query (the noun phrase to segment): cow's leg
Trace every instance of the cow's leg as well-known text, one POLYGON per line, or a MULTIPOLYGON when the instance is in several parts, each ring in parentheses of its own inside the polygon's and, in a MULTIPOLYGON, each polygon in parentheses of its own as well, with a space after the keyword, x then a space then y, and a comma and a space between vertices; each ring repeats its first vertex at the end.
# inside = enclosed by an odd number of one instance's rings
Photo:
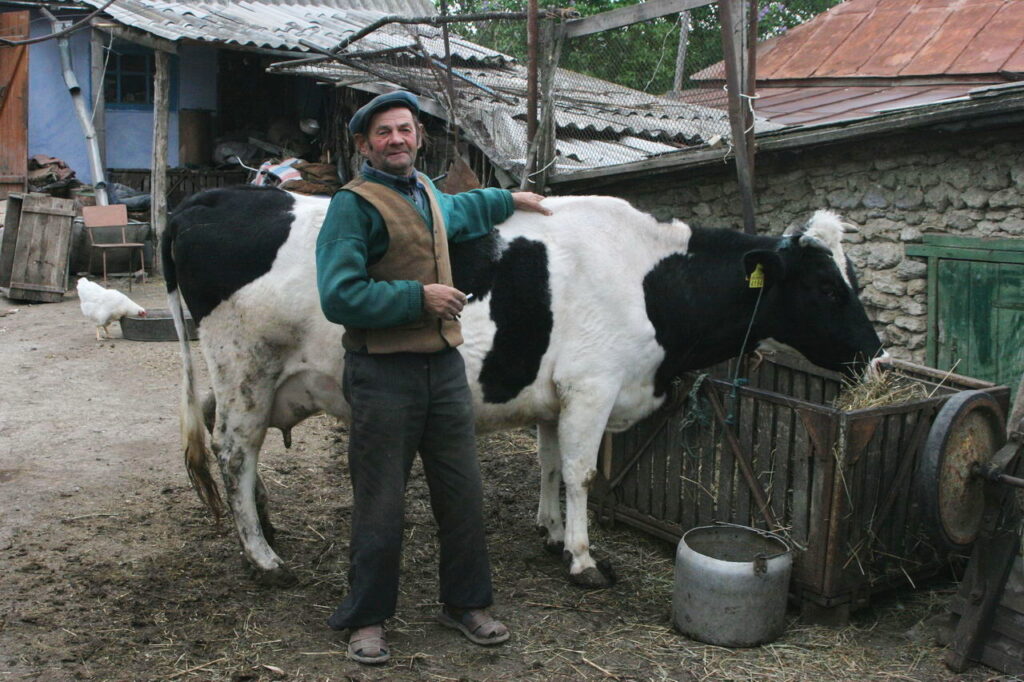
POLYGON ((269 408, 261 409, 253 406, 245 410, 221 410, 218 404, 214 444, 224 483, 226 497, 234 519, 244 554, 256 572, 256 580, 262 584, 275 585, 287 585, 295 582, 295 577, 269 545, 263 531, 262 521, 266 518, 265 488, 263 492, 263 513, 261 514, 257 504, 258 475, 257 471, 258 455, 266 433, 269 408))
MULTIPOLYGON (((263 533, 269 545, 273 545, 276 531, 270 520, 269 511, 269 496, 261 477, 257 472, 255 496, 257 511, 263 533)), ((214 393, 211 391, 206 394, 202 402, 202 411, 204 424, 209 433, 213 437, 216 420, 216 399, 214 393)))
POLYGON ((605 386, 577 386, 562 391, 562 408, 558 425, 559 446, 562 459, 562 475, 565 483, 566 509, 564 547, 571 559, 569 578, 571 582, 586 587, 607 587, 615 581, 610 565, 603 561, 600 567, 590 554, 587 515, 588 488, 597 474, 597 463, 599 447, 615 397, 605 386))
POLYGON ((558 443, 558 425, 553 422, 540 422, 538 426, 538 456, 540 467, 540 495, 537 516, 537 529, 544 538, 546 550, 561 556, 564 548, 564 528, 562 518, 560 499, 561 469, 561 458, 558 443))

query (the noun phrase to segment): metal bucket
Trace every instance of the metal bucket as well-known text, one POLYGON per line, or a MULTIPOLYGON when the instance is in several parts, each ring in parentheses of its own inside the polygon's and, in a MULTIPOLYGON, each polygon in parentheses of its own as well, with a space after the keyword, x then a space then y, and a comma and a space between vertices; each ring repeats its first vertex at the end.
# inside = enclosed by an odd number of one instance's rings
POLYGON ((779 637, 784 630, 788 589, 792 565, 792 554, 788 543, 776 534, 738 525, 722 524, 694 528, 683 535, 677 548, 673 595, 673 621, 678 630, 690 638, 710 644, 732 647, 748 647, 770 642, 779 637))

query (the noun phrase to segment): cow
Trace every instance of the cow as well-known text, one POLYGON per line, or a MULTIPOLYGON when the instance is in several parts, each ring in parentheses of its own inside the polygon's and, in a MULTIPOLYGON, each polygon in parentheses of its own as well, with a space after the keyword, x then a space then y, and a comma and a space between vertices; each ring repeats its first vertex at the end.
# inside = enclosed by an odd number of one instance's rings
MULTIPOLYGON (((616 197, 572 196, 544 200, 552 216, 517 212, 487 237, 450 247, 454 284, 473 298, 461 313, 464 357, 479 428, 490 429, 537 424, 541 476, 537 523, 547 548, 566 554, 571 581, 590 588, 610 584, 612 572, 594 562, 589 545, 586 509, 602 433, 623 431, 664 404, 673 380, 685 371, 706 367, 755 348, 762 340, 788 345, 821 367, 854 373, 885 352, 859 300, 855 273, 841 246, 842 225, 837 215, 822 211, 783 236, 755 236, 728 229, 692 228, 679 221, 661 222, 616 197), (561 482, 565 485, 565 524, 558 496, 561 482)), ((215 401, 211 446, 220 467, 225 495, 245 554, 262 583, 289 583, 293 575, 267 541, 272 534, 266 491, 257 472, 258 454, 269 426, 281 429, 288 444, 291 427, 319 411, 346 420, 350 414, 341 392, 343 328, 327 321, 321 312, 315 280, 314 246, 329 200, 265 188, 210 189, 183 202, 169 222, 161 247, 168 297, 180 340, 185 338, 183 301, 197 324, 215 401)), ((182 340, 181 421, 187 471, 201 499, 216 511, 222 502, 208 467, 208 454, 188 343, 182 340)))

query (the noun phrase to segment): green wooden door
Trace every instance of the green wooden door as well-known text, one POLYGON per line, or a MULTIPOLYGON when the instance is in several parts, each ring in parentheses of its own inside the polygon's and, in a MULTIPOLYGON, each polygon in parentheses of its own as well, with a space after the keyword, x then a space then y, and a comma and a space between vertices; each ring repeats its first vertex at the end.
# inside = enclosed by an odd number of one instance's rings
POLYGON ((938 262, 937 321, 936 366, 943 369, 954 369, 958 373, 1002 384, 1015 386, 1024 369, 1024 265, 942 259, 938 262))
POLYGON ((907 245, 907 255, 928 256, 929 298, 928 364, 969 376, 1016 388, 1024 371, 1024 240, 989 240, 939 236, 926 236, 922 245, 907 245))

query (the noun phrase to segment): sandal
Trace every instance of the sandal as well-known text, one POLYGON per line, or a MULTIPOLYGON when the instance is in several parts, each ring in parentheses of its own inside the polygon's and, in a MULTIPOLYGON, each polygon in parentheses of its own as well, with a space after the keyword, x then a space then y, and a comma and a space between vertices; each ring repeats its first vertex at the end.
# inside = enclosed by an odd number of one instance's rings
POLYGON ((390 653, 386 639, 383 624, 378 624, 352 629, 347 648, 347 656, 352 660, 365 664, 379 664, 387 662, 390 658, 390 653))
POLYGON ((476 644, 486 646, 499 644, 508 640, 510 636, 508 629, 500 622, 481 609, 459 610, 445 606, 437 616, 437 620, 443 625, 450 628, 459 630, 467 639, 476 644))

